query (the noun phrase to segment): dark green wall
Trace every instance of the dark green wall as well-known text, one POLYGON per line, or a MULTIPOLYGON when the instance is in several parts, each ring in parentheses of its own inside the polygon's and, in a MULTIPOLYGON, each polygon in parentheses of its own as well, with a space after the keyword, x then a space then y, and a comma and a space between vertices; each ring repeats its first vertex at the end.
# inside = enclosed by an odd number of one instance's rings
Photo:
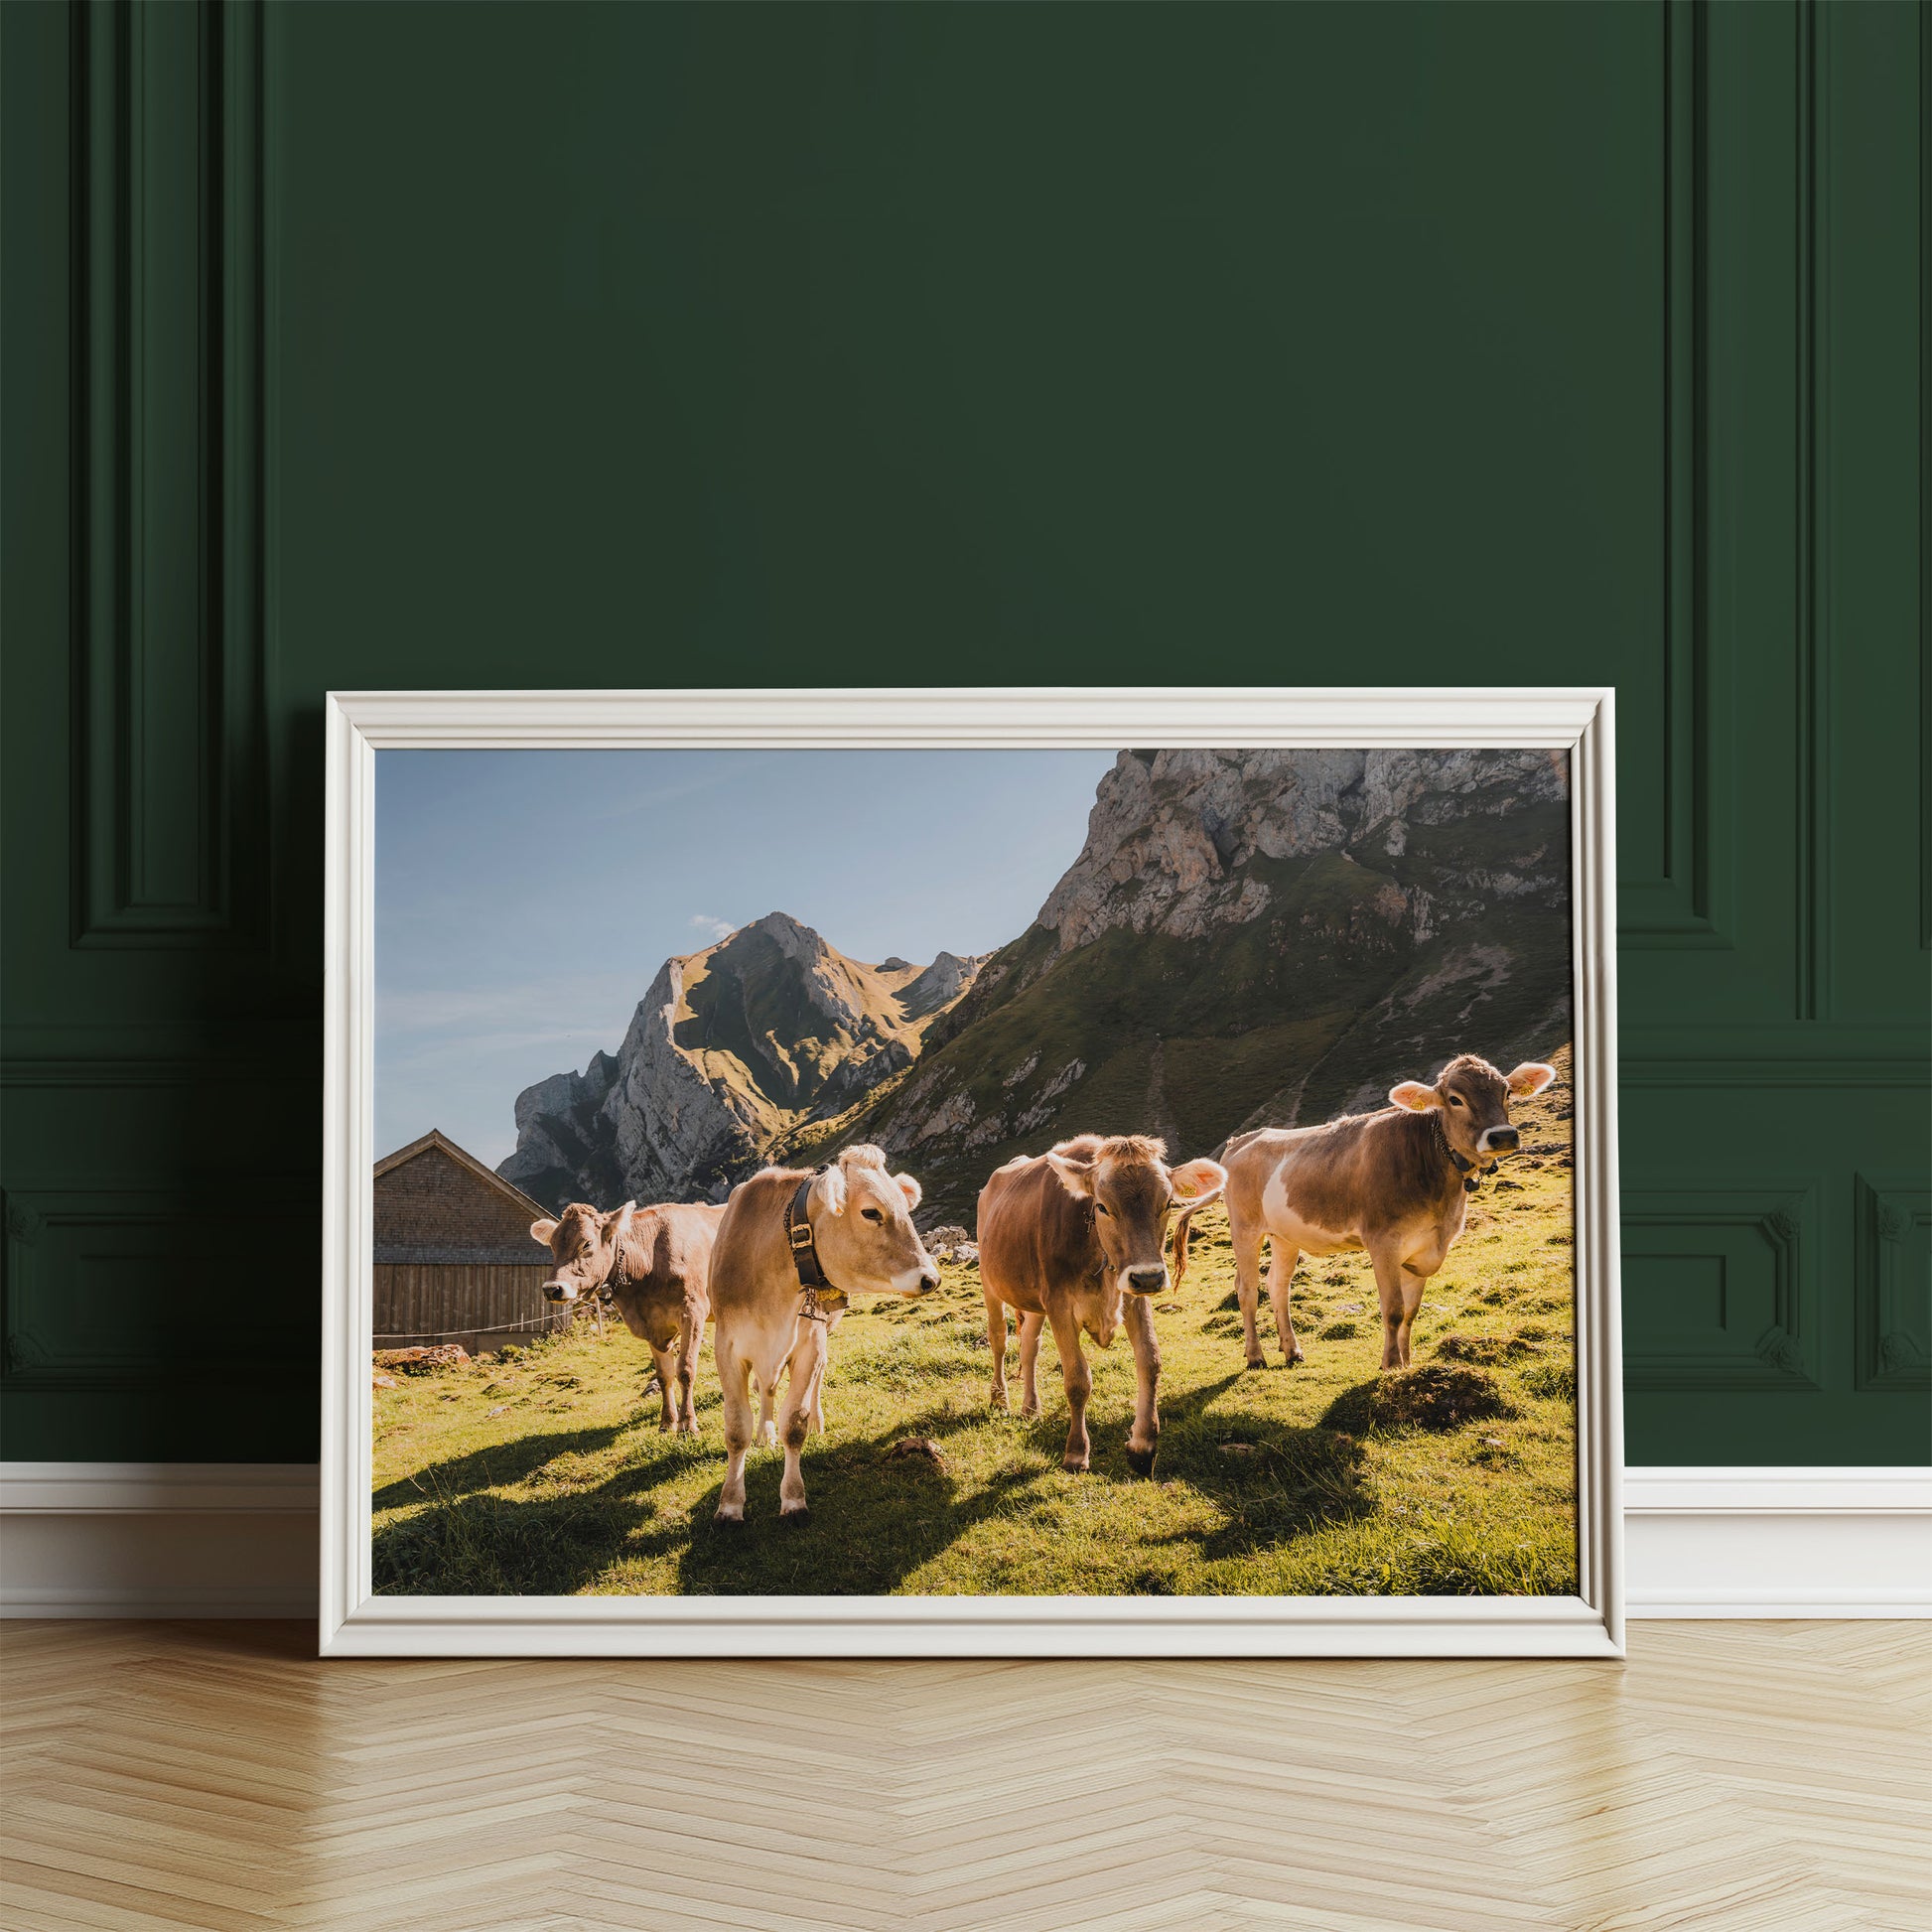
POLYGON ((1924 629, 1925 17, 1909 5, 1645 5, 360 6, 4 10, 3 357, 5 1454, 298 1459, 316 1450, 320 699, 330 686, 1048 683, 1612 683, 1619 688, 1626 1331, 1633 1461, 1916 1462, 1928 1453, 1928 946, 1932 929, 1924 629))

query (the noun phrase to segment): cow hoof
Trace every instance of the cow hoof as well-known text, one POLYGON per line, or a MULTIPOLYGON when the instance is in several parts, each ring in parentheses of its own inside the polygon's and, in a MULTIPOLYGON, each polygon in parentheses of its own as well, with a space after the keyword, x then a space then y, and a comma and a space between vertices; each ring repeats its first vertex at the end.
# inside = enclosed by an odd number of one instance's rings
POLYGON ((736 1529, 744 1529, 746 1520, 741 1510, 735 1513, 722 1508, 717 1513, 714 1520, 718 1526, 736 1529))
POLYGON ((1076 1473, 1087 1473, 1089 1465, 1088 1457, 1080 1457, 1064 1456, 1063 1461, 1063 1467, 1067 1472, 1076 1473))
POLYGON ((780 1517, 781 1524, 790 1527, 806 1527, 810 1520, 810 1512, 808 1506, 800 1505, 794 1508, 781 1508, 780 1517))
POLYGON ((1243 1366, 1247 1372, 1256 1372, 1265 1371, 1267 1367, 1266 1357, 1248 1359, 1243 1366))
POLYGON ((1284 1363, 1285 1367, 1293 1368, 1305 1360, 1304 1350, 1298 1347, 1291 1352, 1284 1352, 1284 1363))
POLYGON ((1152 1449, 1142 1450, 1129 1447, 1126 1451, 1127 1462, 1132 1473, 1140 1477, 1152 1477, 1156 1452, 1152 1449))

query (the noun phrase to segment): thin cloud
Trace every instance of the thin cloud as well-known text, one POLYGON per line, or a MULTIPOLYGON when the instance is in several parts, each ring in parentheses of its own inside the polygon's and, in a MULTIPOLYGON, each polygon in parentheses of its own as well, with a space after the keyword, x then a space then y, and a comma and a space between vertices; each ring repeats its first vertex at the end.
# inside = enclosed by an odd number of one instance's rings
POLYGON ((738 929, 731 921, 703 913, 694 913, 688 920, 689 925, 707 934, 714 943, 721 942, 738 929))

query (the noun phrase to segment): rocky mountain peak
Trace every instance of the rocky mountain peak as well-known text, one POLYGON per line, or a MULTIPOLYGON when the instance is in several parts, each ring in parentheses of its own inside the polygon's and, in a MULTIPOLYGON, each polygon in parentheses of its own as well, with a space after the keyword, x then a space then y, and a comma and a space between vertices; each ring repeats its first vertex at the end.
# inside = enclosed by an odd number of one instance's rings
POLYGON ((897 956, 877 967, 850 958, 792 915, 774 910, 696 952, 664 961, 638 1005, 617 1053, 598 1052, 583 1072, 556 1073, 526 1088, 515 1100, 516 1148, 497 1172, 546 1203, 717 1197, 791 1128, 839 1112, 915 1058, 927 1028, 970 987, 976 962, 944 952, 923 970, 897 956))

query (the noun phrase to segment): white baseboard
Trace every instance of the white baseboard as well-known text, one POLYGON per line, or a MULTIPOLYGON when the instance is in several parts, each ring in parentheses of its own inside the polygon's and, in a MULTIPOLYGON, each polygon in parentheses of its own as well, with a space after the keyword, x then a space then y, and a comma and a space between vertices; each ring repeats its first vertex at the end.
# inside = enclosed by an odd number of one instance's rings
POLYGON ((1932 1614, 1932 1467, 1677 1467, 1637 1466, 1624 1470, 1626 1613, 1634 1617, 1924 1617, 1932 1614))
POLYGON ((313 1617, 318 1613, 319 1476, 315 1464, 167 1464, 15 1462, 0 1464, 0 1617, 313 1617))
MULTIPOLYGON (((41 1463, 0 1463, 0 1616, 312 1616, 317 1612, 318 1492, 314 1465, 41 1463)), ((1932 1615, 1932 1467, 1651 1467, 1625 1470, 1627 1612, 1632 1617, 1921 1617, 1932 1615)))

